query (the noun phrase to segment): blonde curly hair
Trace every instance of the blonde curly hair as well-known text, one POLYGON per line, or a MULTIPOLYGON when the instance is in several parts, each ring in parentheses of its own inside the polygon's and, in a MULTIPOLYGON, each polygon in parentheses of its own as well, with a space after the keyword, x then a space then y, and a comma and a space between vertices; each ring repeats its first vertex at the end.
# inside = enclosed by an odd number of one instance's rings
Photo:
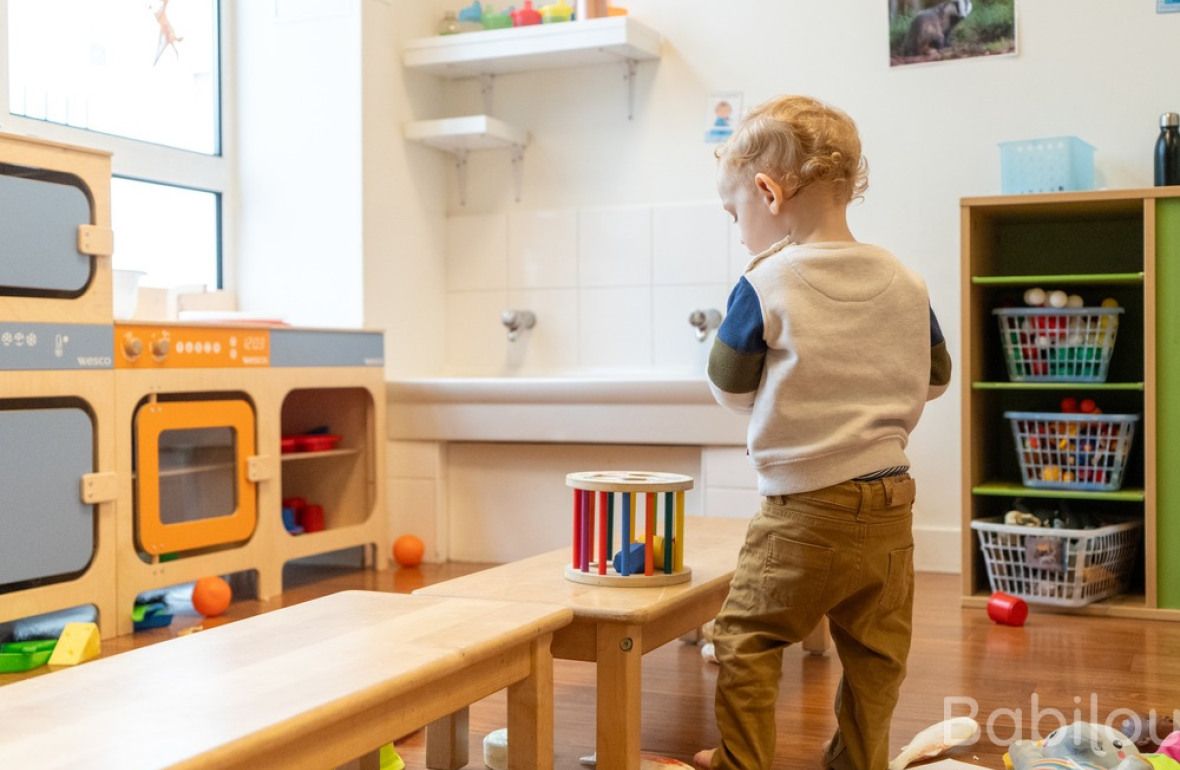
POLYGON ((811 97, 788 95, 771 100, 754 108, 744 116, 731 138, 716 149, 715 156, 730 171, 767 174, 787 187, 798 188, 818 182, 830 183, 846 195, 846 201, 862 198, 868 186, 868 165, 862 154, 860 138, 854 121, 845 113, 811 97))

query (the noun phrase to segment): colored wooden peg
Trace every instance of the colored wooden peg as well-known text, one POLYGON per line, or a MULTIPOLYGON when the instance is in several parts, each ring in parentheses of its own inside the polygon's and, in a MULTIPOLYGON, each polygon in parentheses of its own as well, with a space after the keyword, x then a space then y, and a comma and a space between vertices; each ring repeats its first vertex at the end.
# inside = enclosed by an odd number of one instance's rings
POLYGON ((592 552, 594 512, 594 497, 592 492, 583 490, 582 519, 581 558, 580 567, 583 572, 589 571, 592 552))
POLYGON ((682 491, 675 493, 676 499, 675 522, 674 543, 674 554, 673 569, 677 572, 683 570, 684 566, 685 493, 682 491))
POLYGON ((574 497, 573 504, 573 529, 571 565, 576 569, 580 568, 582 521, 582 507, 584 499, 582 490, 575 489, 573 493, 574 497))
POLYGON ((669 492, 664 494, 664 527, 663 572, 670 575, 673 571, 673 548, 678 539, 674 532, 674 493, 669 492))
POLYGON ((629 493, 623 493, 622 524, 623 542, 621 548, 622 557, 621 562, 622 570, 617 570, 622 576, 627 576, 631 574, 631 566, 629 556, 630 546, 634 536, 628 537, 627 533, 633 532, 632 509, 632 501, 634 496, 629 493))
POLYGON ((649 576, 654 574, 654 538, 656 523, 656 494, 649 492, 645 495, 646 501, 644 574, 649 576))
POLYGON ((603 575, 607 574, 607 565, 611 558, 608 541, 608 521, 611 516, 611 512, 608 502, 608 492, 598 492, 598 574, 603 575))

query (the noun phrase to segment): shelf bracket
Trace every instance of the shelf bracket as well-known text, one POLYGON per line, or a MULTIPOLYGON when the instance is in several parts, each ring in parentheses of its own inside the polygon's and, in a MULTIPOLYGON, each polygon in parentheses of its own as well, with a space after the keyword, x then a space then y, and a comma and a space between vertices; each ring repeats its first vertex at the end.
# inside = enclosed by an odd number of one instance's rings
POLYGON ((623 77, 627 84, 628 96, 628 120, 634 120, 635 102, 636 80, 638 65, 637 59, 627 59, 625 63, 627 72, 623 77))
POLYGON ((485 73, 479 76, 480 86, 480 90, 483 102, 485 114, 491 115, 493 111, 494 83, 495 74, 485 73))
POLYGON ((459 202, 461 207, 465 207, 467 202, 467 149, 460 149, 455 154, 455 165, 457 176, 459 202))
POLYGON ((514 145, 512 148, 511 159, 513 183, 514 189, 515 202, 519 203, 522 198, 524 147, 520 145, 514 145))

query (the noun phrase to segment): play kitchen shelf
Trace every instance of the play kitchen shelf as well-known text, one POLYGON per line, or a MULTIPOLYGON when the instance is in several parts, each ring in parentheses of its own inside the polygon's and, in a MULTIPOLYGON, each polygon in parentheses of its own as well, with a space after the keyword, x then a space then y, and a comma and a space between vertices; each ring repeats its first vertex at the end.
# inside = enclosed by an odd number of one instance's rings
MULTIPOLYGON (((1180 481, 1172 471, 1180 460, 1180 307, 1162 298, 1180 296, 1180 190, 1167 188, 963 199, 962 204, 962 494, 963 604, 983 608, 991 591, 987 566, 996 580, 1019 574, 1031 590, 1046 589, 1041 605, 1071 612, 1180 620, 1180 566, 1166 556, 1180 549, 1180 481), (1017 535, 991 532, 1020 498, 1032 509, 1059 510, 1062 517, 1127 523, 1121 537, 1132 540, 1134 559, 1120 551, 1118 591, 1110 597, 1112 563, 1097 563, 1106 557, 1062 547, 1069 575, 1105 581, 1102 592, 1070 595, 1063 573, 1038 573, 1036 564, 1018 559, 997 572, 996 548, 1011 545, 1017 535), (1022 292, 1033 287, 1068 290, 1085 298, 1085 309, 1031 311, 995 309, 1022 305, 1022 292), (1104 413, 1097 416, 1064 413, 1063 398, 1093 399, 1104 413), (1088 355, 1108 355, 1109 369, 1089 365, 1088 355), (1117 483, 1107 465, 1089 467, 1099 456, 1122 476, 1117 483), (1128 444, 1117 432, 1134 423, 1134 436, 1128 444), (1116 300, 1119 311, 1097 309, 1105 298, 1116 300), (990 560, 987 564, 979 544, 988 537, 990 560), (1101 335, 1117 328, 1113 341, 1101 335)), ((1038 545, 1068 530, 1021 528, 1038 545)))

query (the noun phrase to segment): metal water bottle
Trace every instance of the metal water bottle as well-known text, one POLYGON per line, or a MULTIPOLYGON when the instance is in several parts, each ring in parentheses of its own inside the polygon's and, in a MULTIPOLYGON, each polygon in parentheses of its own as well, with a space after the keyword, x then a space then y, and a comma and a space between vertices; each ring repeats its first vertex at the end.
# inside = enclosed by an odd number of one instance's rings
POLYGON ((1155 186, 1180 185, 1180 114, 1169 112, 1161 115, 1160 123, 1161 131, 1156 144, 1155 157, 1155 186))

